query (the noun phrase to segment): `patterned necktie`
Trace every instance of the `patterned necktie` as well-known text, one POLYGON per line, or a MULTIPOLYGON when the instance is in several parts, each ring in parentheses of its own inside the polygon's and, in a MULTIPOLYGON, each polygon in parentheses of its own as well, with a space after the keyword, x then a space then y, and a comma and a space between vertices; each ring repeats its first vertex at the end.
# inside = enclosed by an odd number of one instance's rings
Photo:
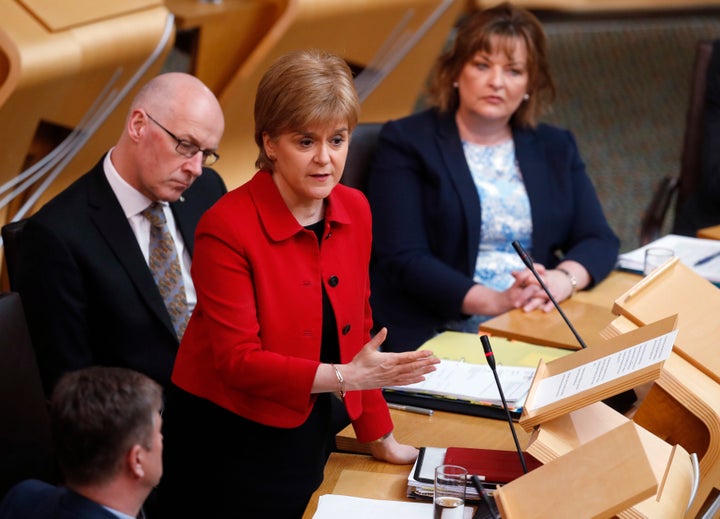
POLYGON ((168 228, 162 205, 158 203, 154 203, 141 212, 151 223, 149 247, 149 267, 172 320, 178 339, 181 339, 189 319, 189 315, 184 284, 177 251, 173 238, 168 228))

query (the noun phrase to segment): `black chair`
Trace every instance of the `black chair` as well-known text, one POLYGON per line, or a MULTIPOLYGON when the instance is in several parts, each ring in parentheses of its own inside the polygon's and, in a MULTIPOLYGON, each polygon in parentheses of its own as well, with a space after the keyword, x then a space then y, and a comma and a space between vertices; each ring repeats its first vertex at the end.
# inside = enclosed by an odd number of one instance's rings
POLYGON ((713 52, 713 42, 709 40, 698 41, 690 88, 690 94, 679 175, 665 177, 660 182, 642 217, 639 239, 640 245, 644 245, 660 237, 667 215, 674 201, 674 212, 677 217, 683 206, 697 189, 700 178, 707 70, 713 52))
POLYGON ((3 241, 5 264, 11 290, 16 289, 13 277, 19 269, 19 246, 23 229, 27 220, 23 219, 18 221, 5 224, 0 231, 2 236, 3 241))
POLYGON ((20 296, 13 292, 0 293, 0 379, 0 456, 0 500, 14 484, 24 479, 33 478, 56 484, 59 480, 59 474, 54 459, 51 436, 49 412, 27 326, 20 296))
POLYGON ((367 186, 369 171, 372 159, 376 146, 379 132, 382 127, 383 123, 359 123, 356 127, 352 134, 347 158, 341 182, 345 185, 356 188, 364 192, 367 186))

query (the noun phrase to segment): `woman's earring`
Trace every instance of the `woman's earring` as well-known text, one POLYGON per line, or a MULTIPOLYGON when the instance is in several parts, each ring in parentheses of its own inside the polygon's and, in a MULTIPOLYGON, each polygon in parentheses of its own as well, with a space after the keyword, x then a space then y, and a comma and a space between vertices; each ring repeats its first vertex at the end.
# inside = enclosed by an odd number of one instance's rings
POLYGON ((529 100, 530 96, 529 93, 527 93, 523 96, 523 100, 525 101, 529 100))
POLYGON ((453 86, 454 88, 458 88, 458 82, 453 82, 453 86))

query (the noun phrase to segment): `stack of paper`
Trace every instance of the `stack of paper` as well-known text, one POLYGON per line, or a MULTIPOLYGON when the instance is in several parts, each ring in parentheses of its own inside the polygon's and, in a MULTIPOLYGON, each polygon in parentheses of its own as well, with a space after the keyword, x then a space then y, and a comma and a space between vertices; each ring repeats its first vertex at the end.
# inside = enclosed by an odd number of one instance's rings
MULTIPOLYGON (((408 477, 408 488, 407 493, 408 497, 419 498, 432 499, 434 492, 434 468, 445 463, 446 448, 423 447, 408 477)), ((468 484, 466 491, 466 499, 469 501, 476 501, 480 499, 478 492, 472 484, 468 484)), ((493 487, 488 490, 492 491, 493 487)))
POLYGON ((720 240, 714 240, 697 238, 672 234, 669 234, 642 247, 620 255, 618 259, 618 268, 635 272, 643 273, 645 252, 647 248, 658 247, 672 249, 680 261, 692 269, 701 276, 714 283, 720 283, 720 240))
MULTIPOLYGON (((429 503, 417 503, 371 499, 329 494, 320 496, 317 510, 312 519, 336 519, 340 516, 344 519, 365 519, 369 517, 376 519, 405 519, 430 518, 433 514, 433 505, 429 503)), ((465 506, 463 517, 467 519, 471 519, 473 512, 472 506, 465 506)))
MULTIPOLYGON (((419 455, 411 472, 408 477, 408 497, 432 498, 433 492, 434 471, 437 466, 444 464, 458 465, 467 469, 469 474, 478 476, 490 494, 497 486, 510 482, 524 475, 524 468, 516 451, 456 447, 441 448, 435 447, 421 447, 419 455)), ((523 453, 528 472, 539 467, 543 464, 529 453, 523 453)), ((479 500, 479 496, 476 488, 469 481, 466 491, 468 501, 479 500)))
MULTIPOLYGON (((410 385, 398 387, 392 386, 386 389, 399 391, 465 400, 471 403, 497 406, 501 406, 502 402, 492 370, 488 365, 477 364, 448 360, 441 360, 435 371, 427 375, 424 381, 410 385)), ((516 366, 497 366, 497 373, 509 408, 512 412, 522 407, 530 387, 536 368, 516 366)))

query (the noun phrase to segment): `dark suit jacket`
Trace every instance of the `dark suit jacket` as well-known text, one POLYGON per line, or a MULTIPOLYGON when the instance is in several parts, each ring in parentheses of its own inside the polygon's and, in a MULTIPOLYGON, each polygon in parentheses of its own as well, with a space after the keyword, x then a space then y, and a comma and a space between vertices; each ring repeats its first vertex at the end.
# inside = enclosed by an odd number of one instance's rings
MULTIPOLYGON (((462 300, 472 284, 479 244, 482 212, 477 191, 464 155, 454 115, 428 110, 385 125, 380 135, 369 180, 368 195, 373 213, 374 260, 371 279, 373 315, 377 325, 388 327, 389 335, 384 347, 390 350, 413 350, 438 331, 447 320, 465 318, 461 313, 462 300)), ((594 282, 602 281, 614 266, 620 242, 608 225, 591 181, 586 174, 573 137, 568 131, 541 125, 535 129, 518 129, 513 132, 516 155, 530 201, 533 230, 533 247, 531 253, 535 261, 552 269, 559 261, 556 251, 586 267, 594 282)))
POLYGON ((713 44, 711 58, 707 68, 703 127, 702 132, 701 159, 701 172, 696 192, 686 200, 679 209, 674 223, 673 232, 686 235, 695 236, 699 229, 720 224, 720 40, 715 40, 713 44))
MULTIPOLYGON (((100 161, 94 168, 45 205, 29 219, 23 231, 17 287, 23 302, 45 389, 48 395, 59 376, 68 371, 91 365, 113 365, 135 369, 168 386, 178 344, 168 312, 129 224, 106 178, 100 161)), ((203 173, 183 195, 184 201, 171 204, 177 224, 190 253, 193 249, 195 228, 202 214, 226 192, 225 184, 215 171, 205 168, 203 173)))
POLYGON ((38 480, 25 480, 14 487, 10 490, 0 505, 0 519, 118 519, 115 515, 98 504, 64 487, 57 487, 38 480))

